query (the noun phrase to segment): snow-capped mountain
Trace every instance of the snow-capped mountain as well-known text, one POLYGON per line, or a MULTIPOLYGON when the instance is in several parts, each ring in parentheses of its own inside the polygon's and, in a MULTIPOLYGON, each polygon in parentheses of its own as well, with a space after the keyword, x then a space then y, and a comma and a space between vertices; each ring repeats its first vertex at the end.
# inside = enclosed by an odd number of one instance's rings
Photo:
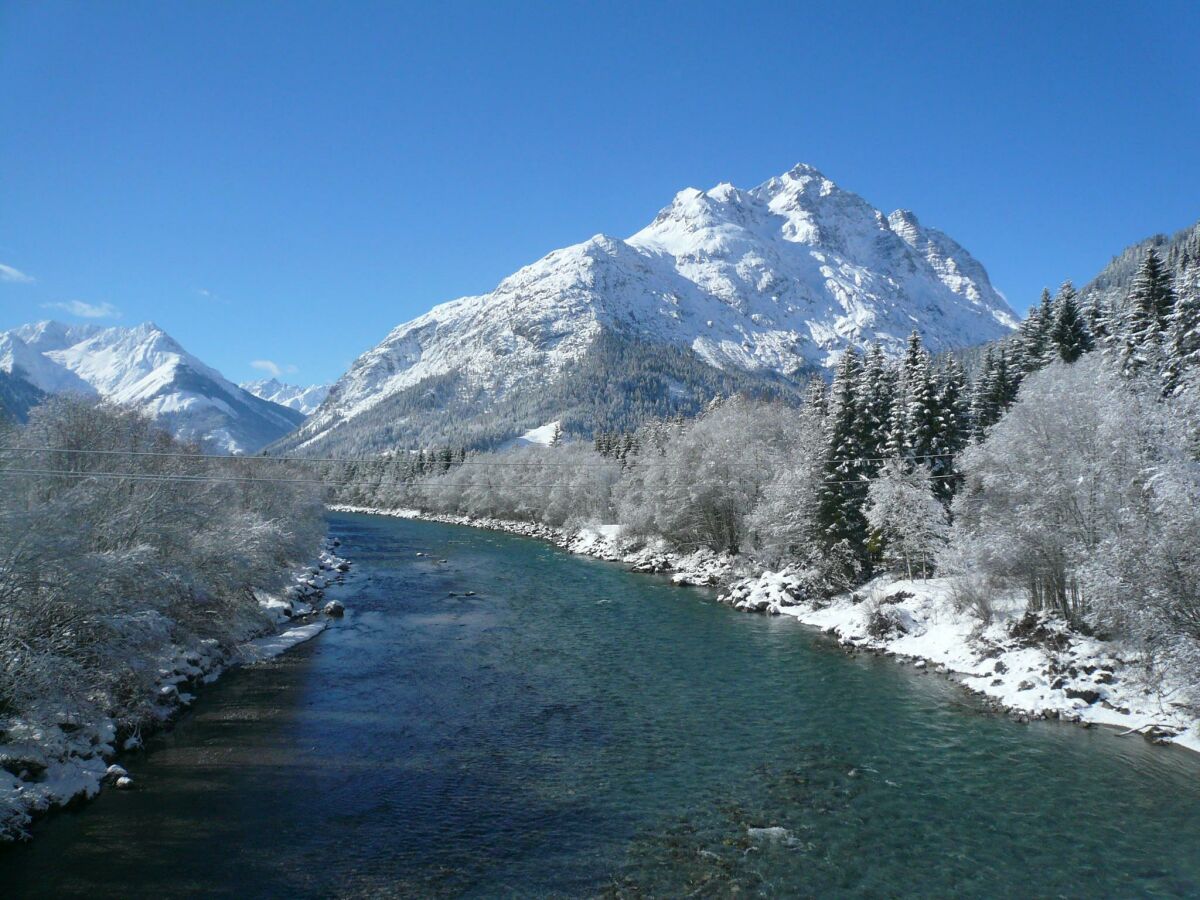
POLYGON ((645 228, 625 240, 602 235, 552 253, 503 280, 490 294, 453 300, 393 330, 381 344, 364 354, 332 388, 328 399, 284 445, 304 449, 327 443, 364 451, 444 439, 493 445, 546 421, 562 419, 564 431, 575 432, 614 422, 611 380, 624 374, 612 364, 637 365, 655 383, 627 386, 649 397, 656 391, 679 402, 645 407, 655 412, 694 409, 718 381, 786 385, 814 370, 832 365, 843 348, 877 342, 897 353, 914 327, 933 351, 975 344, 1004 335, 1017 325, 1017 317, 990 283, 984 267, 956 242, 902 210, 886 215, 808 166, 801 165, 749 191, 723 183, 707 191, 685 189, 645 228))
POLYGON ((307 415, 319 407, 329 392, 330 385, 311 385, 306 387, 284 383, 275 378, 240 383, 240 387, 257 397, 295 410, 307 415))
POLYGON ((232 453, 252 452, 281 437, 303 421, 303 414, 261 399, 236 386, 188 352, 160 328, 150 322, 131 328, 64 325, 56 322, 38 322, 0 334, 0 368, 47 394, 70 392, 95 396, 144 411, 180 438, 198 441, 217 451, 232 453))
POLYGON ((16 332, 0 333, 0 371, 24 380, 45 394, 71 393, 93 397, 97 395, 97 390, 69 369, 30 346, 16 332))

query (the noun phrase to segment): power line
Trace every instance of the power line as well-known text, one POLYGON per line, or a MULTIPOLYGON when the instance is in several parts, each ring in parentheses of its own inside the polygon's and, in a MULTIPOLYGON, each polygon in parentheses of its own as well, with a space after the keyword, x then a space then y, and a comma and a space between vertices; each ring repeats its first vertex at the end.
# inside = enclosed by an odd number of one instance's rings
MULTIPOLYGON (((0 453, 58 453, 91 455, 169 458, 239 463, 253 461, 346 464, 370 464, 387 462, 397 457, 364 457, 242 456, 138 450, 38 447, 0 447, 0 453)), ((466 466, 483 467, 523 467, 608 468, 611 462, 595 462, 514 461, 483 459, 476 456, 452 464, 456 467, 466 466)), ((908 456, 857 457, 842 462, 855 463, 926 460, 951 458, 959 454, 947 452, 934 454, 919 454, 908 456)), ((653 458, 649 455, 632 454, 632 459, 653 458)), ((765 454, 755 453, 752 457, 757 461, 765 454)), ((622 461, 614 457, 605 457, 613 462, 622 461)), ((425 457, 432 460, 437 464, 437 457, 425 457)))
MULTIPOLYGON (((441 480, 433 481, 404 481, 367 480, 347 481, 331 479, 278 478, 255 476, 235 476, 193 475, 178 473, 161 473, 5 468, 0 468, 0 476, 19 475, 75 478, 122 479, 146 481, 196 483, 258 483, 326 486, 331 487, 342 487, 346 486, 448 488, 467 489, 481 486, 441 480)), ((866 479, 822 480, 812 482, 818 485, 862 485, 867 483, 866 479)), ((564 487, 564 482, 544 483, 518 483, 515 488, 547 488, 564 487)), ((927 476, 931 479, 949 479, 962 477, 957 474, 927 476)), ((747 479, 736 479, 736 483, 748 483, 747 479)))

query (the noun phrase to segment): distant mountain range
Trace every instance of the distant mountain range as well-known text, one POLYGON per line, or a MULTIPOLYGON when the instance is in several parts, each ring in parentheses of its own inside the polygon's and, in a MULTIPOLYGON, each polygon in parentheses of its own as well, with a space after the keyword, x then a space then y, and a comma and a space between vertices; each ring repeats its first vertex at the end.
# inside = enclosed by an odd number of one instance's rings
POLYGON ((330 385, 312 385, 304 387, 281 382, 275 378, 240 383, 240 387, 257 397, 281 405, 308 415, 321 405, 329 391, 330 385))
POLYGON ((723 184, 706 191, 685 189, 646 227, 626 240, 602 235, 552 253, 503 280, 492 293, 454 300, 394 329, 382 343, 359 358, 300 429, 275 449, 367 452, 435 445, 497 446, 535 427, 558 421, 567 435, 626 426, 646 416, 694 412, 716 393, 745 390, 769 393, 793 393, 810 374, 832 365, 843 348, 878 342, 895 354, 914 328, 934 351, 976 344, 1008 334, 1018 318, 989 281, 985 268, 954 240, 901 209, 888 215, 802 164, 750 191, 723 184))
POLYGON ((302 412, 261 399, 229 381, 183 349, 175 340, 151 322, 129 328, 71 325, 45 320, 0 334, 0 405, 12 418, 23 419, 31 406, 48 395, 67 394, 96 397, 142 410, 180 438, 197 441, 216 453, 251 453, 295 429, 305 419, 302 412))
MULTIPOLYGON (((129 404, 151 415, 175 434, 223 452, 281 451, 354 455, 439 446, 497 447, 543 442, 559 430, 567 437, 635 426, 650 416, 691 415, 717 394, 797 395, 809 376, 827 371, 844 348, 877 342, 894 355, 915 328, 933 352, 973 347, 1010 335, 1018 318, 990 283, 985 268, 957 243, 903 209, 887 215, 803 164, 748 191, 724 183, 707 191, 683 190, 648 226, 625 240, 601 235, 551 254, 504 279, 492 293, 450 301, 395 329, 333 385, 294 386, 274 378, 234 385, 149 322, 130 329, 41 322, 0 333, 0 415, 18 419, 47 395, 72 393, 129 404)), ((1156 235, 1125 250, 1081 290, 1082 297, 1120 305, 1150 245, 1176 275, 1200 263, 1199 223, 1172 236, 1156 235)))

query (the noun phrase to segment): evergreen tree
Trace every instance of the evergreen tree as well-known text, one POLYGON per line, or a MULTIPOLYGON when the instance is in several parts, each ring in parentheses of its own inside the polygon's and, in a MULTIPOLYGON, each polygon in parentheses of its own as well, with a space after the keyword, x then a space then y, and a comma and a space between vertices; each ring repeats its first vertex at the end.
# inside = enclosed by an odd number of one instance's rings
POLYGON ((972 438, 979 440, 990 426, 999 418, 999 406, 996 387, 997 371, 996 353, 991 345, 986 348, 979 372, 972 386, 970 406, 970 425, 972 438))
POLYGON ((822 417, 828 412, 828 388, 823 379, 818 376, 814 376, 809 381, 804 394, 804 404, 817 411, 818 415, 822 417))
MULTIPOLYGON (((842 355, 833 381, 828 413, 825 420, 825 446, 822 470, 823 478, 814 521, 820 542, 827 550, 844 558, 844 565, 855 570, 866 563, 867 526, 863 509, 868 481, 857 468, 863 454, 859 439, 862 432, 859 399, 857 395, 862 369, 856 349, 848 348, 842 355)), ((848 577, 858 572, 843 572, 848 577)))
POLYGON ((1177 393, 1187 372, 1200 364, 1200 265, 1195 265, 1185 275, 1169 322, 1164 377, 1164 392, 1168 395, 1177 393))
POLYGON ((909 419, 915 410, 912 397, 928 376, 929 364, 928 354, 923 347, 919 333, 914 329, 910 336, 895 386, 885 455, 895 458, 905 458, 912 454, 914 423, 909 419))
POLYGON ((1109 305, 1098 298, 1093 298, 1081 312, 1084 319, 1086 330, 1091 337, 1094 346, 1106 347, 1111 345, 1114 333, 1118 330, 1113 321, 1113 312, 1109 305))
POLYGON ((857 390, 857 398, 859 405, 859 442, 863 451, 861 471, 869 477, 873 477, 881 463, 880 457, 886 454, 895 386, 893 370, 880 345, 874 344, 866 353, 857 390))
POLYGON ((1017 351, 1015 361, 1019 378, 1038 370, 1045 364, 1048 340, 1053 321, 1053 306, 1049 290, 1044 288, 1038 306, 1030 310, 1026 319, 1021 323, 1016 340, 1017 351))
POLYGON ((1049 357, 1070 363, 1075 361, 1084 353, 1093 349, 1093 342, 1080 315, 1076 298, 1076 293, 1071 282, 1065 281, 1053 303, 1054 318, 1049 332, 1048 351, 1049 357))
POLYGON ((1164 342, 1175 300, 1169 274, 1164 268, 1155 249, 1150 247, 1127 297, 1120 344, 1122 369, 1129 375, 1143 370, 1160 371, 1164 368, 1164 342))
POLYGON ((966 444, 969 433, 970 421, 969 403, 966 396, 966 378, 962 366, 951 358, 946 363, 937 377, 937 406, 938 412, 937 427, 932 444, 934 456, 927 462, 931 475, 936 476, 933 482, 934 490, 938 497, 948 503, 956 490, 958 481, 956 475, 955 458, 966 444))

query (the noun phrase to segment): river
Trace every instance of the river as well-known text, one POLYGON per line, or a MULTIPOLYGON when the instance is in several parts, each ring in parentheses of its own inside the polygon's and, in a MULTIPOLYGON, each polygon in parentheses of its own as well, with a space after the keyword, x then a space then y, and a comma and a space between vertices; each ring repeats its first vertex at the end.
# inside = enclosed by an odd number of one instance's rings
POLYGON ((336 513, 329 524, 354 566, 351 579, 333 590, 348 614, 315 639, 268 663, 226 674, 170 730, 151 739, 146 752, 125 759, 138 789, 104 792, 96 801, 38 823, 34 842, 0 852, 0 892, 5 896, 680 896, 864 894, 874 896, 1200 896, 1200 756, 1055 722, 1022 725, 989 713, 957 685, 881 658, 850 655, 789 619, 746 615, 717 604, 713 595, 518 537, 426 522, 336 513))

